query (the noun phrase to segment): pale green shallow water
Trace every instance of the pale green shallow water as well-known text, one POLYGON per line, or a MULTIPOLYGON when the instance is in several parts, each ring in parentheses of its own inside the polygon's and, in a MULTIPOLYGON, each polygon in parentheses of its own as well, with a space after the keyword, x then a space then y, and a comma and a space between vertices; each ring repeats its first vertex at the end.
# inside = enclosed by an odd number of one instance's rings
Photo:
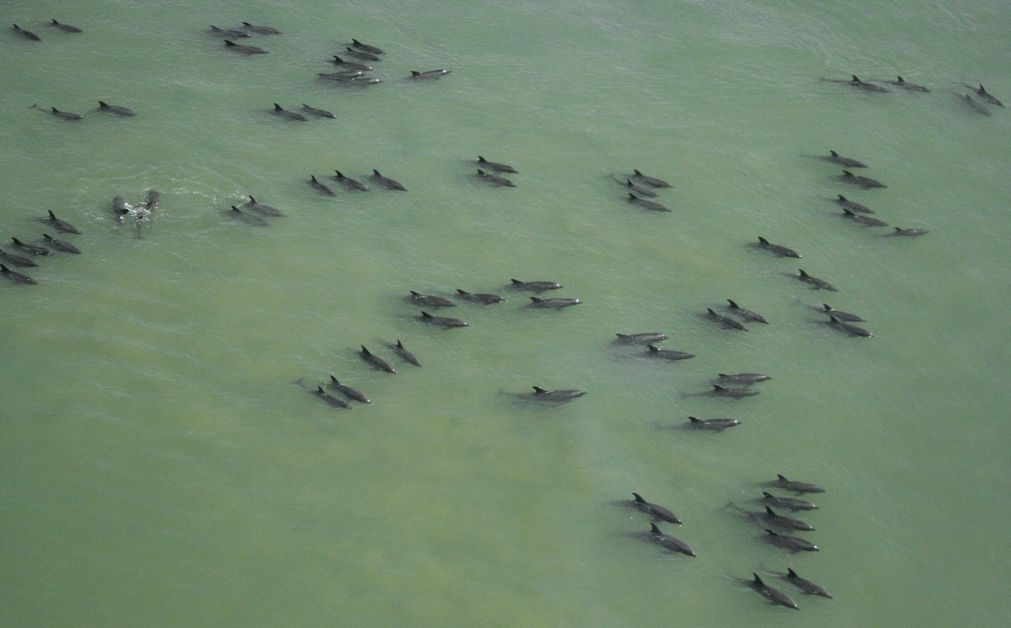
POLYGON ((0 566, 0 625, 167 625, 227 624, 683 626, 1000 626, 1011 622, 1009 602, 1008 270, 1011 127, 1006 109, 984 119, 956 101, 960 80, 979 82, 1011 101, 1011 7, 1004 1, 811 5, 805 2, 198 3, 10 1, 3 16, 44 36, 36 45, 5 31, 0 38, 0 235, 35 239, 46 208, 80 226, 83 256, 44 260, 33 289, 0 283, 0 566), (746 505, 777 472, 826 485, 811 535, 823 551, 793 558, 757 542, 758 532, 722 509, 729 499, 746 505), (530 311, 515 292, 500 306, 455 308, 472 327, 447 333, 418 324, 406 291, 500 290, 510 277, 557 280, 586 303, 562 312, 530 311), (387 48, 376 89, 343 92, 312 81, 352 36, 387 48), (686 523, 672 533, 694 545, 699 557, 670 556, 628 535, 646 528, 645 518, 613 505, 635 490, 674 509, 686 523), (789 565, 833 591, 834 601, 796 595, 802 612, 770 606, 733 578, 789 565), (378 167, 411 191, 320 198, 301 179, 338 168, 358 176, 378 167), (637 360, 608 344, 616 331, 662 330, 698 358, 676 365, 637 360), (933 230, 921 239, 886 238, 843 222, 827 199, 838 191, 871 205, 890 223, 933 230), (674 213, 657 215, 628 206, 609 174, 637 167, 673 181, 662 197, 674 213), (229 54, 203 28, 245 20, 279 26, 285 35, 255 40, 271 54, 251 59, 229 54), (737 403, 682 395, 703 390, 712 373, 756 369, 773 375, 759 397, 737 403), (368 391, 373 405, 333 411, 288 382, 331 373, 368 391), (809 157, 832 148, 868 161, 890 188, 862 193, 831 181, 838 169, 809 157), (767 315, 774 324, 744 334, 719 331, 696 315, 729 296, 767 315), (747 248, 759 233, 800 249, 805 269, 841 287, 827 298, 784 276, 799 266, 747 248), (400 337, 425 363, 392 376, 369 370, 353 352, 400 337), (855 73, 870 79, 901 75, 934 88, 932 94, 865 95, 816 79, 855 73), (153 186, 163 203, 141 239, 109 219, 113 194, 135 201, 153 186), (820 326, 803 304, 824 301, 868 317, 873 339, 848 339, 820 326), (234 224, 219 212, 248 193, 289 212, 265 230, 234 224), (132 120, 96 117, 71 125, 27 108, 33 102, 84 112, 100 98, 139 110, 132 120), (517 165, 517 189, 489 189, 469 177, 477 153, 517 165), (586 388, 590 395, 562 408, 529 407, 512 397, 533 385, 586 388), (720 435, 655 429, 691 415, 740 417, 745 425, 720 435), (332 108, 340 119, 288 125, 265 113, 272 102, 332 108), (402 83, 396 77, 440 66, 455 72, 439 83, 402 83), (53 16, 86 30, 65 36, 40 23, 53 16))

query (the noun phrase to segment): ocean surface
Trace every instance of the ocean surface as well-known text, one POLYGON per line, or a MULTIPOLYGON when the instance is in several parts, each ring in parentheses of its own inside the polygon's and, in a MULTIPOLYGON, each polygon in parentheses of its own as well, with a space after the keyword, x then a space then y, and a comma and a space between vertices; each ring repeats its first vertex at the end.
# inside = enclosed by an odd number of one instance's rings
POLYGON ((308 1, 161 3, 133 0, 6 1, 0 44, 0 240, 40 241, 47 209, 80 228, 82 235, 59 235, 84 251, 38 259, 34 287, 0 280, 0 625, 693 626, 1007 626, 1010 622, 1010 306, 1011 111, 988 105, 986 117, 958 101, 969 82, 1011 103, 1011 5, 1006 0, 819 3, 792 1, 621 2, 308 1), (777 473, 826 487, 805 519, 821 551, 792 555, 761 542, 762 531, 728 503, 751 511, 777 473), (357 90, 315 80, 353 38, 384 48, 377 85, 357 90), (445 330, 420 323, 409 290, 450 296, 458 289, 502 294, 505 303, 436 311, 468 321, 469 328, 445 330), (648 517, 618 504, 634 491, 675 511, 684 523, 660 527, 694 547, 694 559, 642 541, 648 517), (363 179, 375 168, 408 188, 322 196, 305 183, 336 170, 363 179), (627 202, 621 182, 634 168, 672 183, 657 198, 671 213, 648 211, 627 202), (736 400, 704 396, 717 372, 767 372, 757 397, 736 400), (884 237, 891 230, 850 224, 831 200, 840 192, 892 225, 930 229, 920 238, 884 237), (246 56, 229 52, 207 26, 235 27, 245 20, 284 32, 245 40, 270 54, 246 56), (578 297, 584 303, 560 311, 529 308, 529 294, 508 289, 509 279, 560 281, 564 288, 541 296, 578 297), (648 331, 670 335, 663 346, 697 354, 676 364, 644 357, 646 348, 614 345, 615 334, 648 331), (367 392, 373 403, 335 410, 307 392, 330 375, 367 392), (700 316, 730 298, 770 319, 743 332, 726 330, 700 316), (888 188, 864 190, 837 181, 842 168, 818 158, 831 150, 862 160, 888 188), (847 338, 810 307, 824 303, 863 316, 873 338, 847 338), (227 214, 249 194, 287 213, 257 228, 227 214), (869 93, 832 81, 855 73, 867 82, 903 77, 932 91, 869 93), (515 188, 495 188, 475 176, 477 155, 516 166, 515 188), (114 220, 113 196, 138 206, 149 188, 161 191, 161 202, 145 222, 114 220), (771 605, 741 581, 756 572, 794 597, 801 611, 771 605), (87 113, 100 99, 136 110, 135 118, 93 113, 71 123, 29 106, 87 113), (690 416, 739 418, 743 424, 719 434, 674 428, 690 416), (522 399, 535 386, 588 390, 571 404, 545 404, 522 399), (829 589, 834 600, 805 595, 774 575, 789 567, 829 589), (269 114, 274 102, 295 111, 305 102, 337 116, 294 123, 269 114), (759 235, 797 249, 803 259, 778 258, 751 246, 759 235), (397 375, 373 370, 357 356, 361 344, 393 362, 397 375), (792 277, 801 268, 836 285, 838 293, 813 290, 792 277), (400 361, 387 346, 399 339, 420 358, 421 369, 400 361), (405 81, 411 70, 451 69, 441 80, 405 81), (51 17, 84 29, 69 35, 46 24, 51 17), (40 43, 17 36, 10 22, 39 33, 40 43))

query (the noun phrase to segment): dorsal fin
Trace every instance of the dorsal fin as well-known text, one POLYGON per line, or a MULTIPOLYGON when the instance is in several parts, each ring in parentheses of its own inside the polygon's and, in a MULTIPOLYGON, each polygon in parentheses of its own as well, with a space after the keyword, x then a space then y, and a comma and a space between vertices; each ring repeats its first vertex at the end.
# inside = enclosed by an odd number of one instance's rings
POLYGON ((636 176, 644 176, 638 169, 634 169, 634 172, 636 176))
POLYGON ((402 349, 404 348, 400 339, 397 339, 397 343, 396 345, 397 347, 402 349))
POLYGON ((55 220, 56 220, 56 218, 53 211, 51 210, 48 211, 48 212, 50 219, 55 220))
POLYGON ((650 352, 653 353, 659 352, 661 350, 653 344, 649 344, 648 347, 650 352))
POLYGON ((486 173, 482 170, 479 168, 477 170, 477 174, 480 176, 487 176, 487 173, 486 173))
POLYGON ((848 177, 853 177, 856 175, 853 175, 850 171, 846 170, 843 171, 843 176, 848 177))
POLYGON ((795 578, 798 577, 796 573, 792 568, 788 568, 788 575, 795 578))
POLYGON ((225 40, 225 42, 224 42, 226 46, 231 47, 235 46, 237 45, 233 42, 229 40, 225 40))
POLYGON ((278 103, 274 103, 274 110, 277 111, 284 111, 284 110, 278 103))
POLYGON ((339 64, 344 63, 344 61, 337 55, 333 55, 333 59, 339 64))
POLYGON ((839 319, 835 317, 835 315, 830 313, 830 320, 832 324, 838 324, 840 323, 839 319))
POLYGON ((738 303, 737 305, 736 302, 731 299, 727 299, 730 308, 733 309, 739 309, 738 303))
POLYGON ((535 296, 531 296, 529 297, 533 303, 541 303, 543 300, 540 298, 535 296))
POLYGON ((365 355, 371 355, 371 352, 363 345, 361 345, 361 353, 365 355))
POLYGON ((698 418, 693 416, 689 416, 688 418, 692 423, 696 423, 700 422, 700 418, 699 420, 698 418))
POLYGON ((801 277, 808 277, 808 275, 803 269, 799 269, 799 273, 801 277))
POLYGON ((311 175, 311 181, 315 183, 319 183, 318 182, 316 178, 315 175, 311 175))
POLYGON ((420 76, 421 74, 421 73, 417 71, 411 70, 411 75, 414 76, 420 76))
POLYGON ((533 386, 533 388, 537 394, 544 394, 548 392, 547 390, 541 387, 537 386, 533 386))
POLYGON ((766 491, 763 491, 763 496, 769 498, 776 497, 770 493, 766 491))
POLYGON ((486 163, 487 160, 482 156, 480 155, 479 154, 478 159, 479 163, 486 163))
POLYGON ((855 215, 850 209, 846 208, 844 208, 843 211, 845 216, 853 216, 855 215))
POLYGON ((836 151, 832 150, 830 150, 830 152, 831 156, 836 157, 838 157, 839 156, 836 151))
POLYGON ((255 199, 252 195, 248 195, 248 196, 250 200, 249 202, 252 204, 256 204, 256 200, 255 199))
POLYGON ((628 197, 632 200, 639 200, 637 196, 636 196, 632 193, 628 193, 628 197))
POLYGON ((899 83, 903 83, 905 82, 902 76, 900 75, 898 76, 897 77, 897 82, 899 83))
POLYGON ((646 503, 646 499, 645 501, 638 493, 634 492, 632 492, 635 503, 646 503))
POLYGON ((469 295, 470 293, 465 291, 461 289, 456 289, 456 292, 460 295, 469 295))
POLYGON ((758 574, 753 572, 753 581, 755 584, 762 585, 764 586, 764 582, 762 580, 758 575, 758 574))
POLYGON ((663 534, 662 532, 655 523, 651 523, 651 532, 658 535, 663 534))
POLYGON ((845 201, 849 200, 841 194, 837 194, 837 196, 838 200, 845 201))
POLYGON ((714 316, 718 316, 716 312, 711 308, 707 308, 707 312, 711 315, 714 316))
POLYGON ((713 384, 713 387, 714 391, 719 391, 726 390, 724 387, 717 384, 713 384))
POLYGON ((421 317, 424 318, 432 318, 434 317, 430 314, 424 311, 421 312, 421 317))
POLYGON ((335 384, 340 385, 340 383, 338 379, 333 375, 331 373, 330 377, 331 381, 335 384))
POLYGON ((779 516, 768 506, 766 506, 765 509, 766 514, 773 517, 779 516))
POLYGON ((514 278, 513 278, 510 280, 513 285, 522 285, 525 283, 521 281, 514 278))
POLYGON ((373 169, 373 174, 378 177, 382 177, 381 173, 376 169, 373 169))
POLYGON ((768 240, 765 238, 761 236, 758 236, 758 239, 761 244, 769 244, 768 240))
POLYGON ((317 388, 317 392, 322 395, 324 395, 326 394, 322 386, 318 384, 317 388))
POLYGON ((237 213, 241 213, 237 206, 233 205, 231 205, 231 209, 232 211, 237 213))
POLYGON ((775 536, 779 536, 776 532, 770 529, 765 529, 768 535, 775 536))
POLYGON ((107 103, 101 100, 98 101, 100 108, 108 108, 109 106, 107 103))
POLYGON ((782 474, 777 474, 777 479, 781 481, 788 481, 788 479, 782 474))
POLYGON ((419 293, 413 290, 410 290, 411 295, 416 296, 424 296, 419 293))
POLYGON ((829 305, 827 303, 823 303, 823 310, 827 312, 831 312, 833 308, 829 305))
POLYGON ((853 75, 852 76, 852 81, 855 82, 860 83, 862 82, 855 74, 853 75))

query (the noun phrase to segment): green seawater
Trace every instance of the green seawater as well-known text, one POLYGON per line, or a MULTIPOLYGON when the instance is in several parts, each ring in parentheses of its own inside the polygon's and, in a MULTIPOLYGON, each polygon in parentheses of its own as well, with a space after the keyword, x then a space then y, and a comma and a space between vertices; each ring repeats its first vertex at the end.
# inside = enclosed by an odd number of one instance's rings
POLYGON ((172 2, 7 0, 0 40, 0 237, 36 241, 46 209, 79 226, 81 255, 41 259, 30 288, 0 280, 0 625, 693 626, 1004 626, 1010 624, 1009 455, 1011 111, 992 107, 987 118, 957 101, 967 81, 1011 102, 1011 7, 1006 0, 834 3, 788 1, 566 2, 172 2), (776 473, 826 486, 817 511, 801 514, 821 552, 791 555, 760 542, 761 528, 735 517, 727 502, 748 508, 776 473), (420 324, 408 290, 448 294, 458 288, 505 294, 505 304, 452 308, 470 327, 447 331, 420 324), (375 88, 341 89, 314 80, 353 37, 385 48, 375 88), (694 546, 697 558, 670 554, 633 536, 649 526, 645 516, 614 504, 636 492, 673 509, 685 523, 662 528, 694 546), (796 597, 801 612, 770 605, 738 580, 790 567, 831 590, 834 600, 806 596, 770 574, 766 580, 796 597), (375 167, 409 189, 322 197, 304 183, 310 174, 365 176, 375 167), (830 199, 839 193, 870 206, 889 224, 930 229, 922 238, 894 238, 845 222, 830 199), (671 214, 631 206, 612 176, 637 168, 673 183, 659 195, 671 214), (584 304, 561 311, 531 310, 524 294, 505 288, 510 278, 555 280, 584 304), (245 21, 279 27, 284 35, 246 40, 271 52, 250 57, 229 53, 206 29, 245 21), (612 343, 615 332, 664 331, 667 347, 698 354, 683 363, 659 363, 612 343), (757 397, 736 401, 700 396, 717 372, 760 371, 772 375, 757 397), (349 411, 330 408, 291 382, 322 383, 330 373, 368 393, 373 402, 349 411), (864 191, 836 182, 840 169, 814 157, 832 150, 866 161, 888 189, 864 191), (772 324, 725 332, 699 315, 729 298, 766 315, 772 324), (826 327, 808 306, 824 303, 865 316, 873 338, 849 338, 826 327), (903 76, 932 92, 869 94, 818 79, 854 74, 871 81, 903 76), (112 196, 137 204, 151 187, 162 192, 161 204, 142 229, 112 220, 112 196), (250 194, 287 212, 262 229, 235 222, 224 212, 250 194), (95 115, 73 124, 28 107, 33 103, 84 113, 100 99, 136 109, 134 119, 95 115), (477 154, 517 166, 516 189, 494 189, 473 177, 477 154), (589 395, 561 407, 521 402, 531 386, 586 389, 589 395), (288 123, 268 114, 273 103, 331 109, 338 119, 288 123), (743 425, 720 434, 657 428, 686 422, 687 416, 741 418, 743 425), (803 260, 778 259, 749 246, 760 235, 800 250, 803 260), (363 343, 398 366, 396 376, 370 369, 355 353, 363 343), (839 293, 814 292, 788 276, 800 268, 834 283, 839 293), (401 363, 384 344, 399 338, 421 359, 422 369, 401 363), (403 81, 410 71, 446 67, 453 73, 436 82, 403 81), (66 35, 44 24, 53 17, 85 30, 66 35), (44 39, 30 43, 8 29, 13 21, 44 39))

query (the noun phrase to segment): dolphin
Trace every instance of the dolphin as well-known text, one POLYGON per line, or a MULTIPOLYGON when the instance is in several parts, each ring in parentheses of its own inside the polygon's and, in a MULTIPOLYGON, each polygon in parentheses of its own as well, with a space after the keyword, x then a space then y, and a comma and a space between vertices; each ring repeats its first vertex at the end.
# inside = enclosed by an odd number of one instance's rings
POLYGON ((151 189, 147 193, 144 205, 145 209, 150 211, 157 207, 160 200, 160 194, 157 190, 151 189))
POLYGON ((34 261, 28 258, 16 255, 8 252, 0 248, 0 259, 12 265, 20 267, 36 267, 37 265, 34 261))
MULTIPOLYGON (((82 114, 60 110, 55 107, 50 107, 50 114, 67 121, 79 121, 83 120, 82 114)), ((39 108, 36 104, 31 107, 39 108)))
POLYGON ((262 35, 278 35, 283 33, 274 27, 263 25, 254 25, 248 22, 242 22, 244 30, 262 35))
POLYGON ((767 543, 793 552, 802 551, 819 551, 818 546, 802 538, 791 536, 781 535, 770 529, 766 529, 766 535, 761 538, 767 543))
POLYGON ((614 334, 619 338, 615 342, 625 345, 653 345, 657 343, 661 343, 671 337, 659 332, 639 332, 635 334, 614 334))
POLYGON ((804 593, 824 597, 830 599, 834 597, 825 589, 809 580, 800 577, 792 568, 788 568, 787 574, 779 576, 780 577, 801 589, 804 593))
POLYGON ((905 81, 902 76, 897 76, 897 80, 893 81, 884 81, 887 83, 909 91, 926 93, 931 91, 927 87, 905 81))
POLYGON ((137 115, 135 111, 127 107, 119 105, 111 105, 102 100, 98 100, 99 106, 95 111, 106 113, 110 113, 122 117, 131 117, 137 115))
POLYGON ((487 173, 480 169, 477 169, 477 174, 478 178, 498 186, 505 187, 516 187, 515 183, 504 177, 495 174, 487 173))
POLYGON ((350 409, 350 405, 346 402, 327 393, 322 386, 317 386, 316 390, 311 392, 332 407, 350 409))
POLYGON ((373 180, 380 185, 390 190, 401 191, 406 191, 406 188, 402 184, 395 180, 384 176, 377 170, 373 169, 373 173, 371 176, 373 180))
POLYGON ((372 353, 363 345, 361 345, 360 357, 375 368, 390 373, 396 373, 396 369, 389 364, 385 359, 372 353))
POLYGON ((867 165, 857 160, 841 156, 834 150, 829 151, 829 156, 822 157, 824 160, 841 165, 845 167, 856 168, 867 168, 867 165))
POLYGON ((862 214, 858 214, 847 208, 843 208, 843 217, 865 227, 877 227, 888 226, 888 223, 874 217, 862 214))
POLYGON ((813 531, 816 529, 809 524, 800 520, 777 513, 768 505, 765 506, 764 518, 767 522, 784 529, 804 531, 813 531))
POLYGON ((652 344, 648 344, 648 352, 644 355, 651 357, 673 361, 676 361, 688 359, 695 357, 695 354, 667 349, 661 349, 652 344))
POLYGON ((760 501, 775 507, 792 511, 811 510, 818 509, 817 505, 807 501, 796 498, 777 496, 763 490, 763 496, 760 501))
POLYGON ((627 197, 628 202, 652 211, 667 212, 673 211, 659 203, 640 198, 634 194, 630 192, 627 197))
POLYGON ((528 398, 540 401, 555 402, 567 402, 587 394, 587 392, 579 389, 564 389, 550 390, 537 386, 533 386, 534 392, 526 397, 528 398))
POLYGON ((972 87, 973 91, 986 102, 992 105, 1004 108, 1004 105, 1001 101, 986 90, 982 84, 979 84, 978 88, 972 87))
POLYGON ((633 499, 624 503, 628 506, 649 515, 654 521, 664 521, 680 525, 682 525, 682 521, 671 511, 667 508, 650 502, 644 499, 640 494, 633 492, 633 499))
POLYGON ((834 292, 839 291, 828 282, 819 278, 807 274, 803 269, 799 269, 799 274, 795 276, 799 281, 809 284, 815 289, 822 289, 834 292))
POLYGON ((47 246, 55 250, 72 254, 81 254, 80 249, 71 243, 57 239, 48 234, 43 233, 44 240, 47 246))
POLYGON ((830 321, 825 324, 851 336, 862 337, 871 337, 873 334, 869 331, 856 325, 842 321, 830 313, 829 315, 830 321))
POLYGON ((268 226, 268 223, 262 217, 242 211, 236 206, 232 204, 231 209, 228 213, 230 216, 252 226, 263 227, 268 226))
POLYGON ((799 607, 793 599, 783 592, 764 583, 757 573, 753 573, 753 580, 748 582, 752 588, 775 605, 781 605, 799 611, 799 607))
POLYGON ((559 289, 563 287, 560 283, 548 281, 521 281, 514 278, 510 280, 512 288, 519 290, 522 290, 536 292, 541 292, 555 289, 559 289))
POLYGON ((733 374, 719 373, 718 376, 720 383, 748 386, 757 383, 770 380, 770 376, 759 373, 739 373, 733 374))
POLYGON ((130 208, 121 195, 116 195, 112 201, 112 208, 115 215, 121 219, 124 216, 130 212, 130 208))
POLYGON ((336 55, 334 55, 331 61, 332 64, 343 66, 351 70, 368 71, 372 71, 374 68, 368 65, 351 61, 347 61, 336 55))
POLYGON ((365 71, 357 70, 346 70, 342 71, 325 73, 317 73, 318 77, 323 80, 338 81, 350 81, 356 79, 362 78, 366 76, 365 71))
POLYGON ((226 49, 243 54, 249 55, 258 54, 265 54, 269 52, 262 48, 255 46, 235 43, 227 39, 224 42, 226 49))
POLYGON ((561 297, 557 298, 544 298, 544 299, 534 296, 530 296, 531 303, 529 305, 530 307, 541 308, 549 308, 558 309, 583 303, 579 298, 565 298, 561 297))
POLYGON ((875 188, 886 188, 886 185, 872 178, 855 175, 848 170, 844 170, 842 175, 837 178, 846 183, 862 187, 866 189, 875 188))
POLYGON ((303 110, 312 115, 319 117, 334 119, 337 117, 331 112, 326 110, 313 107, 306 104, 302 104, 303 110))
POLYGON ((894 231, 885 235, 892 236, 903 236, 914 237, 923 235, 929 233, 929 229, 919 228, 906 228, 894 227, 894 231))
POLYGON ((209 30, 216 35, 222 36, 228 39, 247 38, 252 37, 248 32, 238 29, 222 29, 214 25, 210 25, 209 30))
POLYGON ((504 297, 499 295, 488 293, 471 293, 460 289, 456 289, 457 296, 464 300, 485 305, 499 303, 504 301, 504 297))
POLYGON ((404 346, 399 338, 395 345, 390 345, 390 348, 403 360, 415 366, 420 367, 421 365, 419 360, 414 355, 414 354, 404 347, 404 346))
POLYGON ((754 245, 758 248, 770 251, 778 257, 801 258, 800 254, 791 248, 784 246, 770 243, 766 238, 759 236, 758 239, 758 244, 754 245))
POLYGON ((814 484, 798 481, 790 480, 781 474, 777 474, 777 480, 771 482, 771 485, 798 493, 819 493, 826 492, 824 488, 814 484))
POLYGON ((740 425, 741 421, 737 419, 727 418, 701 419, 693 416, 689 416, 689 423, 686 424, 689 428, 703 430, 720 432, 728 428, 740 425))
POLYGON ((836 199, 832 200, 841 206, 854 212, 870 214, 874 214, 874 211, 864 205, 851 201, 841 194, 838 194, 836 199))
POLYGON ((617 340, 616 342, 624 344, 645 344, 650 345, 670 339, 668 335, 658 332, 640 332, 638 333, 626 334, 616 333, 617 340))
POLYGON ((859 316, 854 314, 838 310, 823 302, 822 308, 815 308, 822 312, 830 315, 841 321, 858 322, 865 322, 865 320, 859 316))
POLYGON ((424 294, 411 290, 409 299, 416 304, 429 307, 454 307, 457 305, 448 298, 435 295, 424 294))
POLYGON ((730 398, 737 399, 749 396, 759 395, 759 391, 748 388, 725 387, 717 384, 712 384, 713 388, 707 393, 711 396, 725 397, 730 398))
POLYGON ((344 186, 347 190, 354 191, 367 191, 368 189, 363 183, 353 178, 347 177, 338 170, 335 170, 335 176, 333 178, 344 186))
POLYGON ((630 179, 626 179, 624 185, 628 193, 633 194, 638 197, 654 198, 658 197, 658 194, 649 189, 635 185, 630 179))
POLYGON ((380 55, 385 54, 383 50, 377 47, 367 44, 363 43, 358 40, 353 38, 351 46, 359 50, 374 54, 375 55, 380 55))
POLYGON ((423 322, 446 328, 467 327, 468 323, 457 318, 433 316, 425 311, 422 311, 419 318, 423 322))
POLYGON ((57 218, 52 210, 48 210, 48 218, 42 218, 43 222, 49 223, 58 231, 66 233, 80 234, 79 230, 68 222, 57 218))
POLYGON ((25 284, 38 284, 33 278, 18 272, 11 270, 6 266, 0 262, 0 273, 6 278, 16 283, 25 284))
POLYGON ((50 26, 67 33, 79 33, 83 32, 81 28, 60 22, 55 19, 51 19, 50 26))
POLYGON ((741 323, 729 317, 720 314, 716 312, 711 308, 707 308, 707 312, 704 316, 709 319, 720 323, 724 327, 730 329, 735 329, 741 331, 748 331, 748 329, 741 323))
POLYGON ((340 392, 350 399, 358 401, 367 404, 372 402, 370 400, 365 394, 359 390, 347 385, 341 384, 337 378, 331 374, 330 377, 330 382, 326 385, 340 392))
POLYGON ((43 256, 51 255, 51 252, 47 249, 43 247, 22 243, 17 237, 11 237, 12 242, 16 248, 32 255, 43 256))
POLYGON ((667 188, 672 187, 670 183, 664 180, 657 178, 645 175, 637 169, 635 169, 631 178, 632 178, 651 187, 660 188, 667 188))
POLYGON ((687 543, 664 533, 657 527, 656 523, 651 523, 651 528, 649 532, 641 535, 643 539, 649 541, 675 553, 681 553, 690 556, 695 557, 696 553, 687 543))
POLYGON ((307 182, 311 187, 321 194, 325 196, 336 196, 332 189, 328 186, 320 182, 316 179, 315 175, 311 175, 311 178, 307 182))
POLYGON ((497 172, 513 173, 514 174, 519 173, 513 166, 503 163, 486 160, 483 156, 479 155, 476 163, 483 168, 497 172))
POLYGON ((890 91, 886 88, 872 83, 865 82, 855 75, 851 75, 851 80, 847 82, 849 85, 864 91, 879 93, 884 93, 890 91))
POLYGON ((970 109, 982 115, 991 116, 991 113, 982 105, 971 98, 967 93, 959 97, 960 101, 970 109))
POLYGON ((286 119, 294 121, 309 121, 306 117, 300 113, 286 110, 277 103, 274 103, 274 107, 272 111, 273 114, 286 119))
POLYGON ((728 299, 728 309, 734 314, 747 321, 751 321, 766 324, 768 324, 767 318, 753 311, 740 307, 734 300, 728 299))
POLYGON ((23 29, 16 24, 13 24, 13 30, 25 38, 34 41, 41 41, 41 39, 38 35, 33 32, 23 29))
POLYGON ((284 212, 272 206, 260 203, 251 195, 248 195, 249 201, 243 204, 242 207, 259 213, 266 216, 277 217, 281 217, 285 215, 284 212))
POLYGON ((451 70, 445 69, 434 69, 436 70, 420 71, 411 70, 411 74, 408 78, 414 80, 436 80, 452 72, 451 70))
POLYGON ((362 60, 371 61, 378 61, 382 59, 377 55, 364 50, 355 49, 351 47, 345 47, 345 51, 351 56, 362 60))

